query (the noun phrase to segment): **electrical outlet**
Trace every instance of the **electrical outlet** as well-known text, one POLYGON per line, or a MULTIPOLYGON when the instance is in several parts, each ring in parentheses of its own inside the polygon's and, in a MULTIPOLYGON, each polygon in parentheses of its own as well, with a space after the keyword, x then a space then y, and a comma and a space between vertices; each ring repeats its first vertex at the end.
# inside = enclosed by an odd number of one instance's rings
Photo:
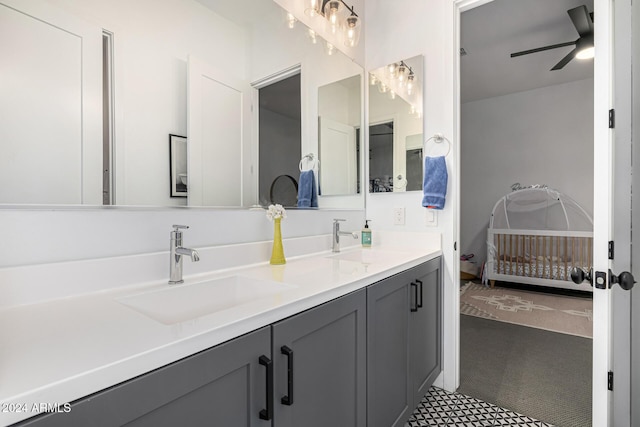
POLYGON ((403 207, 397 207, 393 209, 393 221, 394 225, 405 225, 405 208, 403 207))

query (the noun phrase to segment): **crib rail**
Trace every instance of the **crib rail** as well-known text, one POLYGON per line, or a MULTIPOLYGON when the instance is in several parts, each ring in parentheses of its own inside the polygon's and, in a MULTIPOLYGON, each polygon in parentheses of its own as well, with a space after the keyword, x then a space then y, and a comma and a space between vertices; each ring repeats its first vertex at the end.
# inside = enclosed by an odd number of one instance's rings
POLYGON ((503 275, 541 279, 571 281, 570 273, 575 266, 587 270, 592 267, 592 256, 593 232, 587 232, 489 229, 488 236, 488 260, 487 264, 489 275, 503 275))

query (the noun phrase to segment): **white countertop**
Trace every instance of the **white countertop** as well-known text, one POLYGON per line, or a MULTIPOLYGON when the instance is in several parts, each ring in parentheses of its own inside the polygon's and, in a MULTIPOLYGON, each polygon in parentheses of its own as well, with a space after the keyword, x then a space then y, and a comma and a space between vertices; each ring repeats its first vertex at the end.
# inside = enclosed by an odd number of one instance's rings
POLYGON ((440 244, 436 244, 405 248, 379 246, 369 249, 357 247, 343 250, 342 255, 367 250, 377 254, 375 262, 365 263, 335 258, 330 251, 289 258, 287 264, 275 267, 265 263, 184 277, 185 283, 177 286, 187 286, 207 280, 234 275, 292 285, 290 289, 257 299, 248 299, 246 303, 222 311, 174 324, 163 324, 117 301, 128 296, 166 288, 166 281, 124 286, 0 309, 0 336, 2 348, 0 352, 0 425, 5 426, 38 414, 33 411, 34 404, 55 403, 62 405, 170 363, 223 342, 371 284, 441 255, 440 244))

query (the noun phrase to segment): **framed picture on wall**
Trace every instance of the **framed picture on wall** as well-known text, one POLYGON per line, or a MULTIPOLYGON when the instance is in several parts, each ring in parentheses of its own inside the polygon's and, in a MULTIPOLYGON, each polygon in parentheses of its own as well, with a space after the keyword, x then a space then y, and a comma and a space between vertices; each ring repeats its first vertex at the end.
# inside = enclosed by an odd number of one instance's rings
POLYGON ((183 136, 169 134, 170 164, 170 193, 171 197, 187 197, 188 191, 187 182, 187 138, 183 136))

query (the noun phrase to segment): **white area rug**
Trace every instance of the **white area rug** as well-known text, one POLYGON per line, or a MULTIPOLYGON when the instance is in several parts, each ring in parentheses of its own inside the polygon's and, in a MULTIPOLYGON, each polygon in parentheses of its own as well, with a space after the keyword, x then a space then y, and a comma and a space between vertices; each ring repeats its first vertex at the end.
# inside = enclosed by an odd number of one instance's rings
POLYGON ((585 298, 497 287, 492 288, 479 284, 469 282, 461 288, 460 305, 461 314, 468 315, 517 324, 583 337, 592 338, 593 318, 593 306, 591 298, 585 298))

